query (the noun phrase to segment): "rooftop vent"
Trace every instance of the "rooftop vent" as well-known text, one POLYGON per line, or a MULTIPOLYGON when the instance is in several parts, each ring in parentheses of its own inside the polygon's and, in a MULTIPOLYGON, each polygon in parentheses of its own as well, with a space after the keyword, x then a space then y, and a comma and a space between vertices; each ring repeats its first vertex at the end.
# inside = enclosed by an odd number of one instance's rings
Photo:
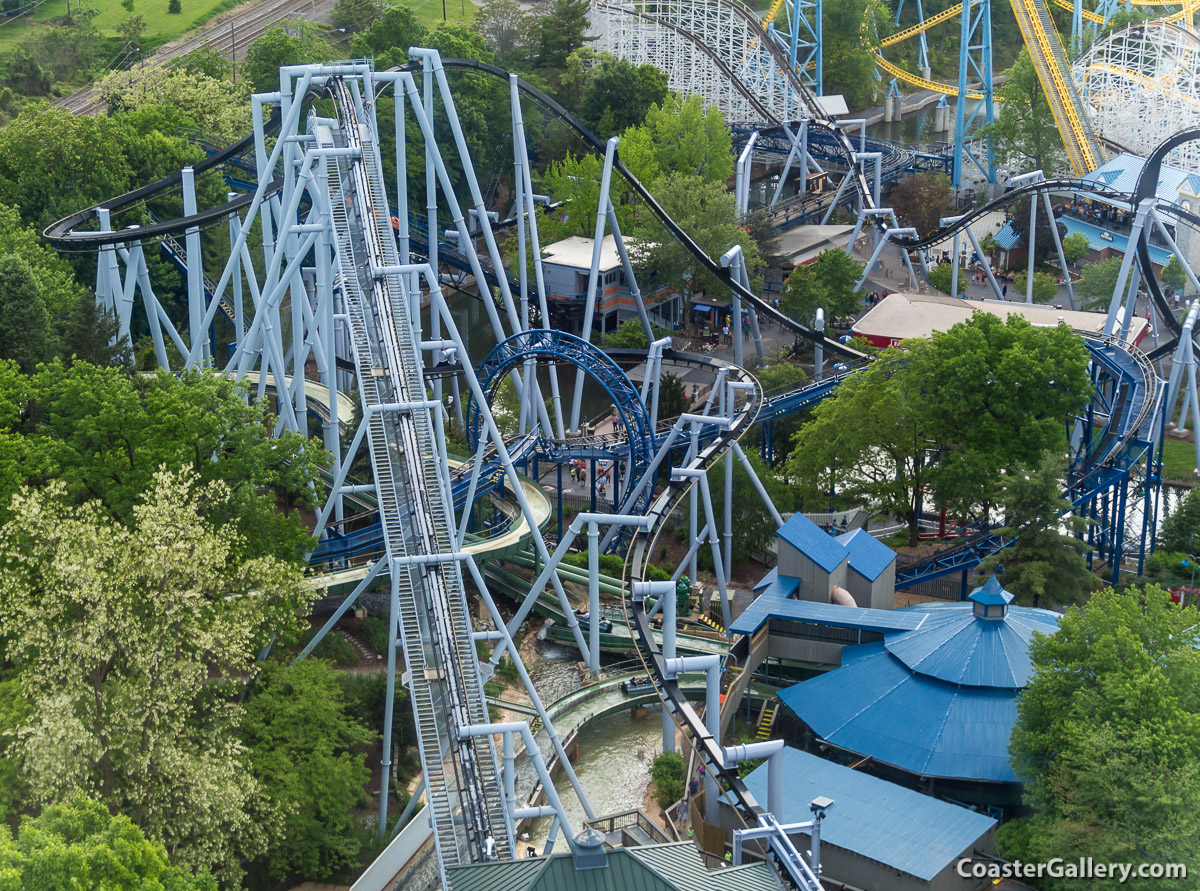
POLYGON ((594 828, 588 828, 577 834, 574 840, 574 864, 577 871, 606 868, 608 864, 605 846, 606 842, 606 837, 604 833, 594 828))

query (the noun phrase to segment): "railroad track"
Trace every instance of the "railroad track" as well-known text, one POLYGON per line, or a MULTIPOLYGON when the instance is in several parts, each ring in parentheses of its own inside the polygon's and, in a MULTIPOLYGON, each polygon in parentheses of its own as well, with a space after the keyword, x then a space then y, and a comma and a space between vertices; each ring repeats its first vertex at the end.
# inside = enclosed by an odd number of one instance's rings
MULTIPOLYGON (((264 33, 271 24, 289 18, 309 19, 331 7, 331 0, 263 0, 257 3, 243 5, 192 35, 165 45, 145 62, 151 65, 160 65, 201 48, 215 49, 232 60, 243 59, 250 44, 264 33)), ((78 115, 94 115, 102 112, 107 108, 92 84, 55 103, 78 115)))

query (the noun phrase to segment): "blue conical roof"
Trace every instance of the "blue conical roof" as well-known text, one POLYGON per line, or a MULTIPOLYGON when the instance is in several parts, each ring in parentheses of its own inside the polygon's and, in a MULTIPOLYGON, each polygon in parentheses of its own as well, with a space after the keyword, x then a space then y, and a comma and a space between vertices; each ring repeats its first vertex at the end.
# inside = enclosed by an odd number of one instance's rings
POLYGON ((919 630, 888 635, 885 641, 885 648, 913 672, 961 686, 1019 689, 1028 684, 1032 671, 1029 649, 1034 633, 1053 634, 1057 628, 1058 614, 1045 610, 1022 607, 1009 607, 1003 618, 989 619, 978 616, 970 603, 913 606, 910 610, 928 610, 929 616, 919 630))

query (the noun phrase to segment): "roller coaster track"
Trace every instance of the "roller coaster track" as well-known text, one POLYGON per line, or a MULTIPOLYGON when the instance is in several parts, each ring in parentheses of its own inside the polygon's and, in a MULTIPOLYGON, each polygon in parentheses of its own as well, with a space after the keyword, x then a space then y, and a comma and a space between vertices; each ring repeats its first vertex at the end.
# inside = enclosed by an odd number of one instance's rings
POLYGON ((1085 107, 1076 89, 1062 45, 1044 0, 1010 0, 1012 7, 1044 92, 1067 150, 1068 158, 1076 175, 1083 176, 1095 169, 1105 158, 1105 153, 1094 132, 1085 107))
MULTIPOLYGON (((1084 20, 1095 24, 1102 25, 1105 23, 1104 17, 1085 7, 1082 11, 1082 16, 1084 20)), ((1057 6, 1068 11, 1074 12, 1074 4, 1069 0, 1051 0, 1057 6)))
MULTIPOLYGON (((958 90, 956 86, 926 79, 917 75, 910 73, 884 58, 881 53, 875 52, 875 64, 896 78, 923 89, 949 96, 958 96, 958 90)), ((966 94, 967 98, 979 100, 984 99, 984 94, 975 90, 968 90, 966 94)))
POLYGON ((333 149, 348 149, 353 155, 325 156, 336 254, 341 270, 370 453, 408 673, 426 793, 440 865, 512 857, 512 844, 505 822, 494 752, 490 738, 459 739, 458 728, 487 722, 467 600, 454 555, 450 494, 444 490, 423 378, 418 335, 409 319, 409 297, 399 275, 376 275, 374 270, 399 265, 372 128, 361 123, 359 105, 344 81, 336 77, 328 83, 337 109, 337 130, 323 128, 318 138, 333 149))
MULTIPOLYGON (((961 14, 962 9, 961 5, 953 5, 915 25, 897 32, 879 41, 881 47, 888 47, 902 42, 944 22, 952 19, 961 14)), ((1069 0, 1060 0, 1065 3, 1069 0)))
MULTIPOLYGON (((705 43, 689 31, 671 22, 622 5, 618 3, 609 3, 604 0, 593 0, 593 6, 632 16, 668 29, 686 41, 707 57, 729 80, 734 88, 765 121, 778 122, 778 116, 766 107, 757 96, 722 58, 705 43)), ((776 0, 776 5, 782 4, 783 0, 776 0)))

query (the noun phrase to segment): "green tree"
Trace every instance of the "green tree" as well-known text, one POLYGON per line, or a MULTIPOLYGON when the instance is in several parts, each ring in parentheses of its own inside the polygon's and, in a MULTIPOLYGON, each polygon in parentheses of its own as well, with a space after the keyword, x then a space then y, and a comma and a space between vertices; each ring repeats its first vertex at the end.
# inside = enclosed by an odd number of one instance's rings
POLYGON ((683 797, 685 764, 681 755, 677 752, 661 752, 652 762, 650 769, 656 800, 660 806, 665 809, 683 797))
POLYGON ((1003 84, 997 91, 997 96, 1004 100, 995 122, 986 129, 993 142, 996 153, 1002 162, 1013 166, 1018 173, 1041 169, 1049 176, 1065 163, 1065 149, 1043 89, 1027 49, 1023 49, 1010 69, 1003 84))
POLYGON ((382 14, 381 4, 373 0, 338 0, 331 14, 331 20, 336 28, 355 32, 367 29, 382 14))
POLYGON ((182 14, 182 9, 181 0, 169 0, 167 12, 170 14, 182 14))
POLYGON ((251 127, 249 85, 244 82, 237 84, 211 76, 200 71, 152 66, 111 72, 97 84, 96 89, 113 114, 137 111, 155 106, 166 105, 186 116, 193 126, 207 137, 220 143, 231 142, 249 132, 251 127))
POLYGON ((49 94, 53 85, 51 77, 41 66, 36 58, 22 48, 18 48, 8 59, 7 73, 4 78, 4 83, 10 86, 19 94, 30 97, 45 96, 49 94))
POLYGON ((880 0, 826 0, 823 11, 824 42, 823 81, 825 94, 841 93, 852 110, 867 108, 875 104, 877 92, 873 51, 878 48, 878 41, 889 33, 892 16, 880 0), (865 29, 863 23, 870 20, 874 26, 865 29))
POLYGON ((1005 525, 999 532, 1016 537, 1011 545, 984 562, 979 571, 983 575, 992 574, 1003 564, 1003 585, 1021 604, 1037 606, 1080 602, 1096 585, 1098 578, 1089 570, 1085 556, 1088 546, 1079 538, 1088 525, 1087 520, 1071 513, 1072 507, 1061 491, 1067 470, 1063 456, 1046 453, 1036 466, 1017 467, 1005 476, 1000 488, 999 502, 1006 511, 1005 525))
POLYGON ((52 340, 46 308, 31 269, 27 263, 16 254, 0 255, 0 360, 15 361, 25 372, 30 372, 39 363, 47 360, 52 347, 52 340))
POLYGON ((719 110, 714 106, 706 109, 700 97, 694 95, 685 97, 672 93, 660 104, 649 108, 641 125, 626 131, 620 145, 620 156, 636 177, 649 186, 666 174, 675 173, 683 174, 712 183, 724 183, 733 175, 732 136, 719 110))
POLYGON ((884 351, 871 366, 851 376, 796 434, 788 470, 811 491, 841 490, 846 496, 908 523, 911 544, 917 543, 917 517, 928 495, 965 518, 986 511, 999 497, 997 470, 1035 463, 1043 452, 1066 452, 1066 421, 1082 408, 1089 391, 1086 350, 1078 337, 1065 327, 1040 329, 1014 315, 1006 321, 981 313, 925 341, 904 341, 903 348, 884 351))
POLYGON ((68 315, 63 341, 63 352, 67 365, 79 361, 102 367, 109 366, 128 366, 132 364, 132 354, 127 337, 118 339, 119 321, 114 313, 102 309, 91 294, 83 294, 68 315))
POLYGON ((19 743, 34 804, 50 804, 76 792, 96 796, 165 845, 174 863, 192 869, 211 869, 232 884, 241 876, 240 862, 264 849, 265 826, 256 812, 262 794, 246 765, 235 731, 239 710, 220 681, 246 672, 273 631, 295 634, 297 613, 311 601, 299 569, 268 557, 240 561, 244 545, 231 527, 219 531, 202 517, 206 503, 232 507, 228 487, 218 482, 202 485, 193 473, 162 471, 151 479, 127 526, 112 521, 98 501, 73 506, 61 482, 13 498, 13 519, 0 529, 0 618, 6 655, 19 670, 31 710, 19 743))
POLYGON ((633 318, 625 321, 614 330, 604 336, 604 347, 614 349, 646 349, 648 344, 643 327, 639 319, 633 318))
POLYGON ((28 379, 7 370, 0 378, 0 399, 29 409, 0 416, 0 436, 19 441, 20 449, 8 460, 0 448, 0 498, 5 506, 18 485, 60 481, 72 502, 99 499, 110 516, 122 522, 132 519, 139 499, 161 467, 189 467, 204 481, 225 481, 229 496, 205 505, 206 518, 235 537, 246 557, 270 554, 297 561, 310 538, 296 511, 280 514, 276 504, 307 505, 325 454, 304 436, 288 433, 272 438, 275 421, 263 403, 244 404, 239 387, 220 376, 202 371, 176 377, 164 372, 148 376, 128 374, 118 368, 99 368, 79 361, 68 368, 55 361, 28 379))
POLYGON ((862 274, 863 266, 839 248, 823 251, 813 262, 795 268, 785 283, 780 305, 793 318, 811 325, 817 309, 823 308, 828 319, 850 315, 861 306, 861 298, 853 287, 862 274))
POLYGON ((1090 252, 1090 244, 1087 236, 1082 233, 1077 232, 1065 236, 1062 240, 1062 245, 1065 258, 1070 263, 1075 263, 1083 259, 1090 252))
POLYGON ((210 46, 205 46, 168 61, 165 66, 172 69, 180 69, 191 73, 200 74, 219 80, 230 80, 233 73, 233 67, 229 58, 222 52, 210 46))
POLYGON ((1088 354, 1082 340, 1066 326, 1036 328, 1017 315, 1004 320, 980 312, 969 322, 934 335, 930 352, 915 355, 911 372, 922 377, 930 414, 927 435, 939 444, 935 492, 937 502, 961 516, 986 515, 989 506, 998 502, 998 470, 1037 465, 1043 453, 1064 454, 1067 450, 1066 431, 1071 420, 1083 410, 1091 390, 1088 372, 1088 354))
POLYGON ((241 737, 247 749, 251 771, 281 819, 271 822, 269 848, 261 858, 261 868, 272 882, 301 879, 324 880, 354 864, 361 845, 353 810, 369 803, 363 788, 371 778, 362 753, 354 750, 375 738, 368 728, 346 714, 345 697, 335 669, 319 659, 307 659, 286 666, 273 662, 258 677, 241 723, 241 737))
MULTIPOLYGON (((1035 271, 1033 282, 1033 297, 1035 303, 1050 303, 1058 295, 1058 284, 1056 278, 1052 274, 1035 271)), ((1018 272, 1014 277, 1014 290, 1017 295, 1025 295, 1028 280, 1026 272, 1018 272)))
POLYGON ((104 804, 77 794, 65 802, 49 805, 36 817, 24 817, 15 839, 6 831, 0 833, 0 887, 6 891, 22 889, 121 889, 125 891, 216 891, 218 885, 211 876, 201 872, 191 873, 171 865, 162 844, 147 839, 140 828, 123 814, 112 815, 104 804))
POLYGON ((60 319, 74 307, 85 291, 76 281, 70 263, 49 247, 38 231, 22 223, 20 214, 15 207, 0 205, 0 254, 18 256, 28 265, 47 310, 52 319, 60 319))
POLYGON ((538 22, 540 45, 537 57, 539 68, 563 68, 568 55, 595 38, 587 35, 589 5, 587 0, 551 0, 544 2, 536 11, 541 15, 538 22))
MULTIPOLYGON (((1024 782, 1025 797, 1034 812, 1023 832, 1013 834, 1014 848, 1005 854, 1035 861, 1089 856, 1110 861, 1184 863, 1193 877, 1200 864, 1200 652, 1195 649, 1196 613, 1171 604, 1167 591, 1152 585, 1139 592, 1098 591, 1084 607, 1068 608, 1055 635, 1036 637, 1029 650, 1035 674, 1018 701, 1018 718, 1009 742, 1014 768, 1024 782)), ((1173 880, 1136 878, 1126 886, 1144 891, 1180 891, 1194 887, 1194 879, 1173 880)), ((1048 891, 1077 891, 1096 886, 1088 880, 1051 880, 1041 885, 1048 891)))
POLYGON ((252 42, 240 67, 242 79, 249 83, 254 93, 279 89, 279 68, 286 65, 322 62, 341 57, 339 52, 328 42, 322 29, 314 24, 297 20, 293 20, 283 24, 270 25, 262 36, 252 42))
POLYGON ((1107 309, 1117 285, 1122 259, 1118 256, 1096 263, 1089 263, 1084 266, 1074 289, 1083 299, 1081 303, 1083 309, 1107 309))
POLYGON ((128 190, 132 183, 132 169, 127 161, 124 141, 125 133, 117 122, 106 116, 75 116, 65 108, 31 103, 0 132, 0 203, 18 210, 24 223, 38 230, 77 210, 128 190))
POLYGON ((1168 262, 1162 269, 1161 276, 1162 283, 1176 290, 1183 290, 1187 284, 1187 279, 1185 271, 1177 256, 1172 254, 1168 262))
POLYGON ((949 178, 943 174, 934 172, 914 173, 891 189, 890 201, 902 225, 915 227, 923 236, 940 229, 940 220, 952 206, 952 195, 949 178))
MULTIPOLYGON (((953 268, 952 263, 948 262, 929 267, 929 281, 934 288, 946 294, 950 294, 952 289, 952 282, 953 268)), ((959 295, 964 294, 967 280, 967 273, 960 268, 959 273, 959 295)))
POLYGON ((626 129, 642 122, 651 106, 661 105, 667 95, 667 75, 654 65, 636 65, 626 60, 609 57, 602 60, 600 64, 591 69, 583 92, 580 112, 583 122, 596 133, 603 137, 626 129))
POLYGON ((851 498, 870 505, 878 513, 897 517, 908 523, 910 544, 917 544, 917 517, 932 484, 933 466, 927 454, 929 415, 922 377, 908 370, 913 354, 930 349, 928 341, 905 341, 905 350, 888 349, 866 368, 849 377, 839 386, 836 396, 821 403, 795 435, 786 470, 809 491, 831 491, 836 488, 851 498), (876 473, 865 473, 858 469, 864 463, 880 470, 876 473))
POLYGON ((792 364, 784 353, 781 351, 773 356, 767 357, 763 365, 758 368, 755 374, 764 392, 768 392, 790 386, 799 386, 807 379, 807 375, 798 365, 792 364))
POLYGON ((1163 521, 1161 531, 1158 536, 1157 549, 1200 556, 1200 490, 1189 489, 1187 495, 1163 521))
MULTIPOLYGON (((676 171, 655 182, 653 190, 658 203, 709 257, 717 257, 739 243, 752 278, 758 275, 759 257, 756 241, 740 226, 733 197, 721 183, 706 182, 676 171)), ((651 273, 650 278, 657 283, 677 291, 714 293, 727 292, 727 287, 709 272, 700 268, 688 249, 655 222, 643 226, 638 232, 639 241, 631 250, 638 266, 651 273)))
MULTIPOLYGON (((18 672, 10 668, 0 674, 0 819, 8 820, 19 814, 26 805, 29 797, 29 789, 24 777, 24 761, 20 744, 20 734, 29 717, 30 705, 22 690, 18 672)), ((0 876, 4 875, 3 855, 0 855, 0 876)), ((8 833, 0 833, 1 842, 8 833)), ((4 881, 0 879, 0 889, 4 881)))
POLYGON ((689 405, 687 395, 686 385, 680 377, 667 371, 661 375, 658 400, 658 419, 663 420, 669 420, 677 417, 688 409, 689 405))
POLYGON ((505 67, 522 64, 528 61, 537 45, 539 26, 536 16, 524 11, 515 0, 485 0, 479 7, 471 28, 484 38, 498 65, 505 67))
POLYGON ((399 64, 403 62, 410 47, 423 45, 427 41, 428 31, 417 19, 411 7, 398 5, 387 5, 366 31, 356 34, 351 45, 353 53, 356 57, 374 56, 390 64, 399 64))

